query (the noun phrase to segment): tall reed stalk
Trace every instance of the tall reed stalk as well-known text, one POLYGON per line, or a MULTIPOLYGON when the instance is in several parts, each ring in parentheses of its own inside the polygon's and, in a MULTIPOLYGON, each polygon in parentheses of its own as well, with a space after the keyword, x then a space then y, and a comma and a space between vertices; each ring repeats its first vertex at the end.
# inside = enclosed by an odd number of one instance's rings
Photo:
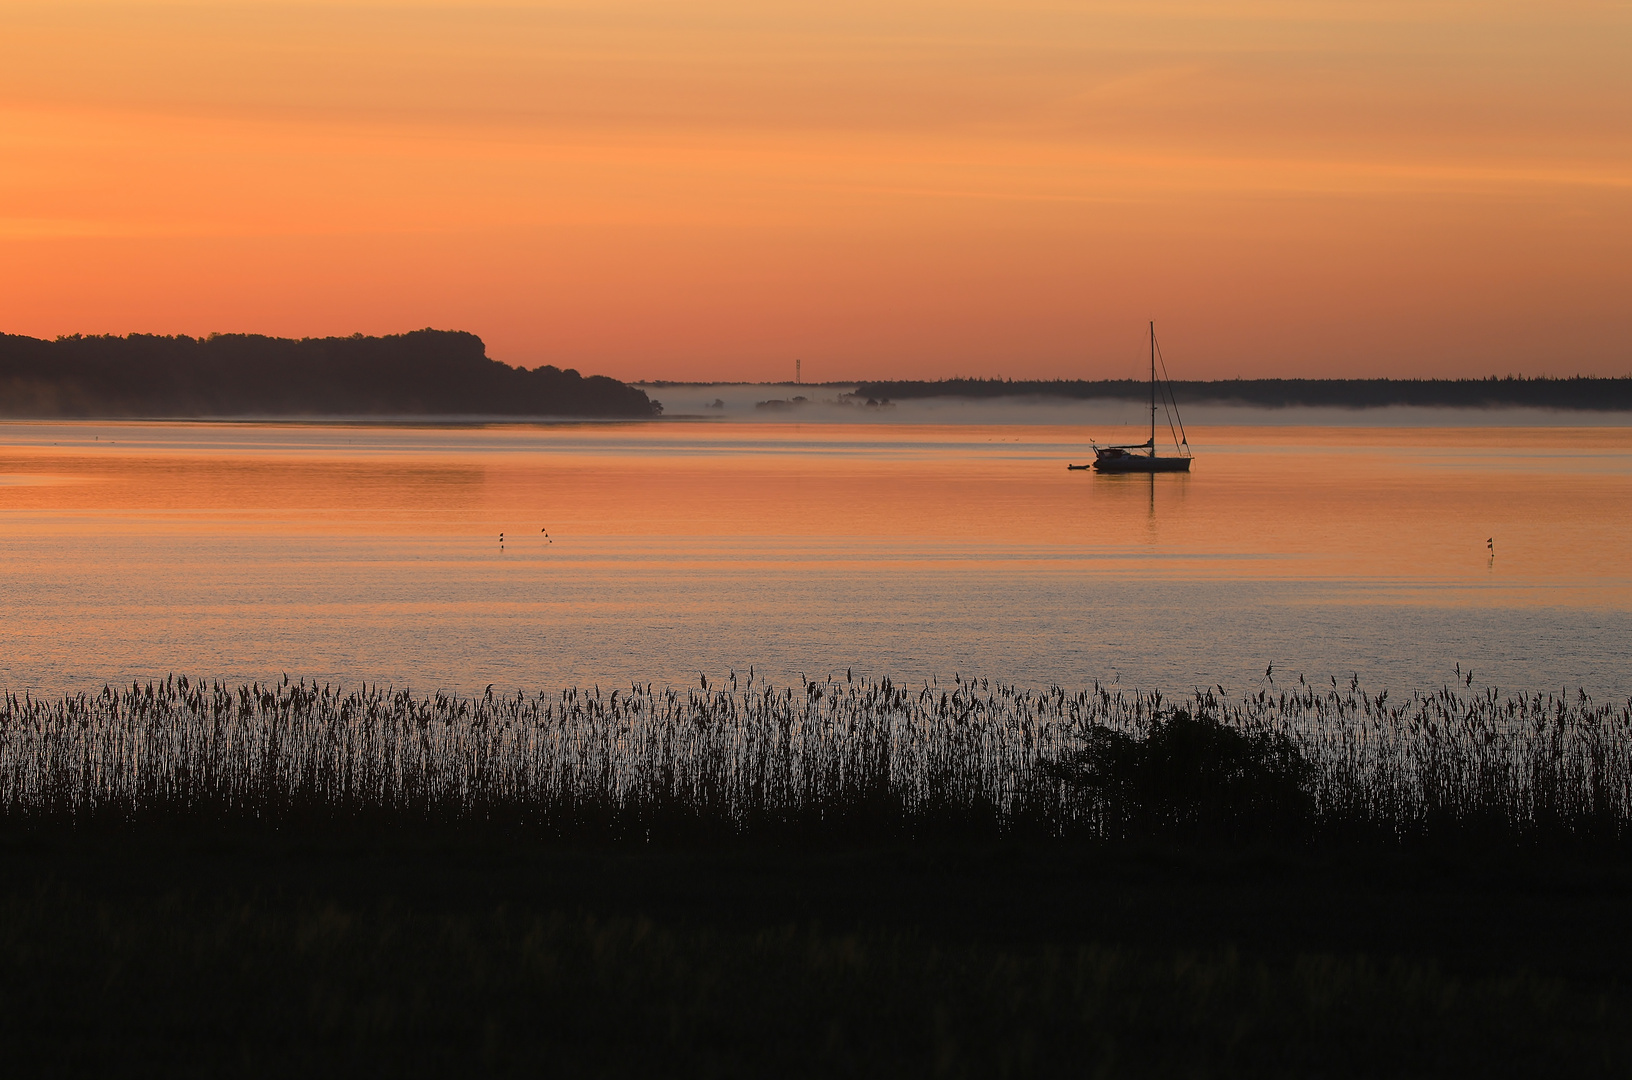
POLYGON ((732 677, 686 690, 645 687, 475 698, 366 687, 350 691, 300 682, 237 687, 183 678, 49 701, 8 695, 0 705, 0 818, 9 823, 256 822, 283 828, 348 821, 394 826, 463 825, 604 838, 807 835, 929 838, 940 835, 1039 835, 1100 841, 1161 834, 1404 843, 1472 838, 1510 844, 1624 845, 1632 835, 1632 703, 1601 706, 1584 695, 1513 696, 1451 689, 1399 698, 1338 686, 1228 698, 1209 689, 1179 699, 1112 688, 1027 690, 982 679, 916 687, 850 677, 778 687, 732 677), (1255 779, 1272 749, 1299 797, 1265 800, 1255 779), (1183 761, 1165 738, 1180 719, 1210 735, 1183 761), (1072 765, 1113 737, 1123 749, 1087 771, 1072 765))

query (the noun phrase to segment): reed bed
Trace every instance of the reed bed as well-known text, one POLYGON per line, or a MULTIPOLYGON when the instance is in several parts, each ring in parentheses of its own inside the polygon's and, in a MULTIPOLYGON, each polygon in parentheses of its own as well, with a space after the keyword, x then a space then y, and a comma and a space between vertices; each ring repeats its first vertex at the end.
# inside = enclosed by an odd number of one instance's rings
POLYGON ((1176 699, 1112 687, 1025 689, 983 679, 914 686, 847 676, 780 687, 731 677, 687 689, 645 687, 472 697, 289 682, 238 687, 181 678, 53 700, 7 695, 0 707, 0 815, 9 826, 177 821, 325 827, 347 822, 399 827, 455 826, 648 841, 708 837, 838 837, 1036 836, 1105 842, 1163 836, 1407 844, 1438 841, 1625 846, 1632 835, 1632 702, 1604 706, 1581 694, 1516 696, 1454 687, 1396 698, 1351 684, 1229 696, 1209 689, 1176 699))

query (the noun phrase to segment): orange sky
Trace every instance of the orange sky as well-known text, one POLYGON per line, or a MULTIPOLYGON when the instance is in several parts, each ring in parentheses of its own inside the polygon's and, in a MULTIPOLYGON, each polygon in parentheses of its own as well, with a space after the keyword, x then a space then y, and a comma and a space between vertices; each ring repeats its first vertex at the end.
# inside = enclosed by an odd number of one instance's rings
POLYGON ((786 379, 799 357, 807 380, 974 375, 1105 377, 1139 374, 1144 320, 1156 318, 1174 377, 1632 373, 1632 3, 1256 3, 798 2, 611 0, 595 3, 0 4, 0 329, 16 333, 254 331, 295 336, 440 327, 479 332, 496 358, 529 366, 547 362, 630 378, 786 379))

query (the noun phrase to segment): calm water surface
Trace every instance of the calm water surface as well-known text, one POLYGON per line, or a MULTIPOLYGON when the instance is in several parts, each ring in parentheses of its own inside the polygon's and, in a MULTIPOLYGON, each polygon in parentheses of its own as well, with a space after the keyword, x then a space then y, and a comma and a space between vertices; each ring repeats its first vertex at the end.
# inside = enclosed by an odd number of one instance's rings
POLYGON ((1277 680, 1358 676, 1373 689, 1434 689, 1471 667, 1478 685, 1530 691, 1581 687, 1600 697, 1632 695, 1632 428, 1193 426, 1199 458, 1191 476, 1116 477, 1064 470, 1088 458, 1081 426, 889 424, 687 423, 461 427, 277 424, 116 424, 0 424, 0 614, 4 630, 0 685, 47 695, 181 673, 235 680, 293 677, 465 691, 692 681, 754 666, 777 681, 851 670, 915 681, 971 673, 1028 685, 1110 683, 1177 690, 1220 683, 1234 693, 1259 685, 1270 662, 1277 680))

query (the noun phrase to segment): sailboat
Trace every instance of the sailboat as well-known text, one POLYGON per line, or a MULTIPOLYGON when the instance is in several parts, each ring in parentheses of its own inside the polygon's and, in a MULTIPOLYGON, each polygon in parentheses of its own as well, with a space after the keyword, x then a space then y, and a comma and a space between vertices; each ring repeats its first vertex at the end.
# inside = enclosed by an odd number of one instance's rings
POLYGON ((1078 470, 1090 468, 1100 472, 1131 473, 1188 472, 1193 459, 1171 387, 1171 380, 1166 380, 1165 361, 1162 366, 1164 378, 1162 406, 1169 411, 1169 425, 1174 437, 1177 454, 1169 456, 1158 455, 1156 451, 1156 423, 1158 384, 1156 373, 1159 351, 1152 321, 1149 328, 1150 342, 1150 437, 1145 443, 1129 445, 1093 446, 1095 459, 1091 466, 1068 464, 1067 469, 1078 470))

